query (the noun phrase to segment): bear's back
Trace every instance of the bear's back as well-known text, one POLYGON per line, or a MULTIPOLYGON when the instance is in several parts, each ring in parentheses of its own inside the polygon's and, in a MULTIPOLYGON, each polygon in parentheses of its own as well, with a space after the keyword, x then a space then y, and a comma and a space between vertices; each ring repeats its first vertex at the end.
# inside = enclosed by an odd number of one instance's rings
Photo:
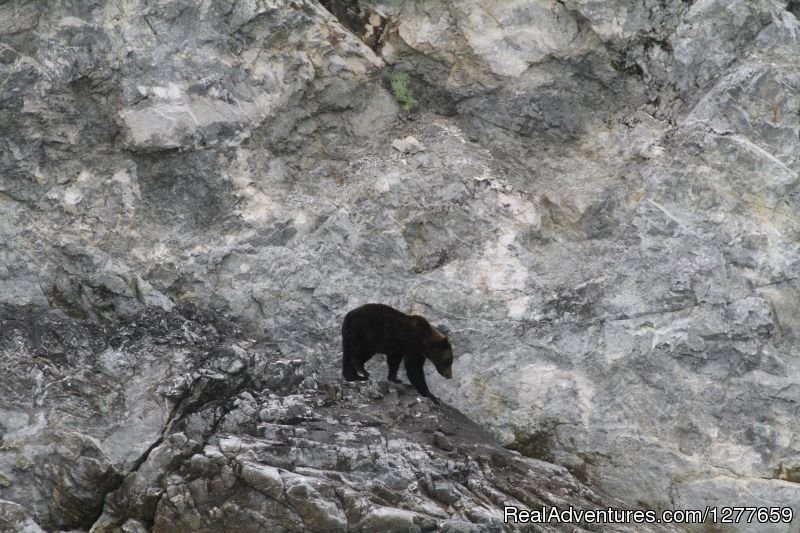
POLYGON ((381 353, 390 353, 418 342, 418 333, 415 334, 415 319, 404 313, 384 304, 371 303, 363 305, 347 313, 343 323, 343 335, 356 337, 360 343, 365 345, 371 350, 381 353))

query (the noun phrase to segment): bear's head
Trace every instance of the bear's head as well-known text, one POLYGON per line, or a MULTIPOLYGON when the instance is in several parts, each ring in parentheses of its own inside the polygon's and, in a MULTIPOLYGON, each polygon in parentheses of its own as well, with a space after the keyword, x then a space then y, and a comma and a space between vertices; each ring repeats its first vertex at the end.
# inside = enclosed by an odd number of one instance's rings
POLYGON ((452 368, 453 358, 452 347, 448 338, 432 327, 435 337, 430 344, 425 357, 434 364, 439 374, 448 379, 452 379, 452 368))

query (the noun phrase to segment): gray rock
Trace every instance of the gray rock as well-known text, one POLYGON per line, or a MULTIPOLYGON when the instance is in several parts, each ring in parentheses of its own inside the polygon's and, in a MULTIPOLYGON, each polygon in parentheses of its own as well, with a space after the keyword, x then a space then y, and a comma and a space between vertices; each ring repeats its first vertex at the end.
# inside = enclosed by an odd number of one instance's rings
POLYGON ((21 505, 16 503, 4 500, 0 500, 0 525, 4 530, 22 533, 41 533, 43 531, 33 519, 27 509, 21 505))
POLYGON ((798 11, 793 2, 763 1, 673 3, 569 0, 559 3, 469 0, 327 2, 344 25, 315 1, 181 3, 166 1, 117 3, 0 4, 0 265, 0 479, 3 528, 186 529, 337 529, 502 530, 502 503, 572 502, 584 508, 608 501, 582 484, 638 507, 663 508, 748 504, 800 507, 797 424, 798 382, 797 182, 800 80, 797 64, 798 11), (432 391, 528 460, 498 449, 459 413, 418 401, 412 389, 378 381, 386 366, 379 356, 369 363, 372 383, 340 384, 339 323, 349 309, 372 300, 424 315, 450 336, 457 356, 451 381, 428 375, 432 391), (419 109, 405 121, 378 71, 386 66, 408 75, 419 109), (426 151, 398 154, 391 141, 413 136, 426 151), (474 429, 432 436, 452 424, 474 429))
POLYGON ((12 499, 0 502, 0 523, 10 531, 72 530, 92 532, 166 530, 217 531, 221 529, 307 531, 434 530, 444 521, 491 523, 498 532, 515 530, 498 519, 502 502, 524 507, 540 506, 554 498, 582 508, 606 501, 564 471, 518 457, 494 444, 490 435, 456 410, 419 401, 409 386, 374 382, 353 387, 308 371, 308 362, 281 359, 268 338, 247 340, 241 329, 225 318, 185 307, 146 310, 111 327, 91 326, 57 312, 5 305, 2 310, 2 350, 29 364, 3 368, 9 394, 4 397, 0 470, 4 496, 12 499), (146 394, 163 408, 133 410, 146 394), (433 435, 446 434, 460 446, 444 450, 433 435), (24 376, 38 376, 39 385, 26 383, 24 376))
POLYGON ((412 136, 409 136, 403 139, 395 139, 392 143, 392 147, 402 153, 412 154, 420 152, 425 150, 425 148, 417 139, 412 136))

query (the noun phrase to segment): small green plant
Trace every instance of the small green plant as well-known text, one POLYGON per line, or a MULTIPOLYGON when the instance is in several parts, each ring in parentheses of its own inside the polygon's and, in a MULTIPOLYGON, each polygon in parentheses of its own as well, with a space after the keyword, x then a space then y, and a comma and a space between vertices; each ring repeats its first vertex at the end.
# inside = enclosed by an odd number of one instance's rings
POLYGON ((413 96, 409 87, 409 79, 407 74, 403 73, 391 73, 389 76, 389 82, 395 99, 405 113, 409 113, 418 103, 413 96))

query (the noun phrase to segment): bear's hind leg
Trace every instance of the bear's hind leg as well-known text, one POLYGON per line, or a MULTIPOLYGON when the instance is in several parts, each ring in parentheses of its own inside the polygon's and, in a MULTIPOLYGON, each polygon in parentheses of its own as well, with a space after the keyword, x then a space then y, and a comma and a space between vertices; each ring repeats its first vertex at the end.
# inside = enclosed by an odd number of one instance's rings
POLYGON ((358 369, 363 369, 363 360, 357 357, 349 350, 343 350, 342 369, 342 375, 346 381, 364 381, 368 379, 367 377, 360 374, 358 369))
POLYGON ((364 364, 369 358, 361 347, 358 339, 353 337, 350 333, 349 323, 346 317, 342 330, 342 375, 346 381, 362 381, 367 380, 368 373, 363 370, 364 364), (363 371, 363 374, 358 371, 363 371))
POLYGON ((360 374, 358 370, 352 365, 350 365, 343 368, 343 376, 346 381, 364 381, 368 380, 368 374, 367 376, 360 374))
POLYGON ((353 381, 360 380, 361 376, 357 372, 347 361, 343 361, 342 375, 346 381, 353 381))
POLYGON ((343 375, 346 381, 364 381, 368 380, 369 373, 364 368, 364 363, 372 356, 365 356, 363 352, 355 351, 357 352, 348 351, 343 357, 343 375))

